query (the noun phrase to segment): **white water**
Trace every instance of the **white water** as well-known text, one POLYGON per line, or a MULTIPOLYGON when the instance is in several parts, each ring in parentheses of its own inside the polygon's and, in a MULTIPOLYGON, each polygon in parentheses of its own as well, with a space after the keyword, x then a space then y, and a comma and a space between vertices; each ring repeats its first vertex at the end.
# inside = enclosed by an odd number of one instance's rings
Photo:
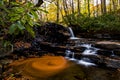
POLYGON ((87 49, 81 54, 86 55, 98 55, 94 53, 96 53, 96 51, 93 51, 89 49, 87 49))
POLYGON ((70 50, 66 50, 65 53, 66 54, 65 58, 69 58, 69 57, 71 53, 71 51, 70 50))
POLYGON ((92 47, 91 44, 82 44, 81 46, 86 48, 89 49, 92 47))
POLYGON ((85 61, 81 59, 81 60, 78 61, 78 65, 79 64, 87 66, 95 66, 96 64, 86 61, 85 61))
POLYGON ((70 60, 77 60, 74 58, 74 54, 76 53, 69 51, 71 50, 66 50, 65 52, 66 56, 64 57, 70 60), (71 59, 70 56, 70 55, 72 55, 71 59))
MULTIPOLYGON (((79 40, 80 38, 75 37, 74 33, 73 32, 72 28, 69 27, 68 29, 69 29, 71 35, 70 40, 76 41, 75 42, 76 43, 75 46, 80 46, 85 47, 86 48, 85 52, 84 50, 82 54, 85 55, 97 55, 95 54, 97 50, 97 49, 91 46, 91 44, 84 44, 80 45, 80 42, 76 40, 79 40), (78 42, 79 42, 79 43, 78 44, 78 42)), ((66 54, 65 58, 69 59, 67 60, 78 61, 78 65, 79 64, 87 66, 95 66, 95 64, 91 62, 89 58, 84 58, 80 60, 75 59, 75 55, 74 57, 75 53, 69 50, 66 50, 65 53, 66 54), (69 56, 73 55, 72 56, 72 57, 69 56)))
POLYGON ((71 60, 75 61, 77 59, 74 58, 74 54, 76 53, 72 52, 72 58, 68 59, 71 60))
POLYGON ((81 46, 86 48, 86 50, 81 54, 86 55, 98 55, 96 53, 98 49, 91 46, 91 44, 82 44, 81 46))
POLYGON ((90 59, 88 58, 83 58, 80 60, 78 60, 78 64, 84 65, 87 66, 95 66, 97 64, 92 63, 90 59))
POLYGON ((69 29, 71 36, 71 37, 75 37, 75 36, 71 27, 67 28, 69 29))
POLYGON ((71 27, 67 28, 69 29, 71 35, 70 39, 73 40, 78 40, 80 38, 75 37, 75 36, 71 27))

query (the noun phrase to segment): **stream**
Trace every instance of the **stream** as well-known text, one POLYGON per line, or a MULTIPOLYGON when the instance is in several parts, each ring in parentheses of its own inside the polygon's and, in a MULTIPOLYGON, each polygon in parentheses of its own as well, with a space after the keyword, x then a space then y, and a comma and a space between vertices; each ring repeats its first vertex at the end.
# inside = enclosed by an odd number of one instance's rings
MULTIPOLYGON (((109 56, 100 55, 98 54, 100 49, 95 47, 90 43, 81 42, 82 39, 75 36, 71 28, 70 27, 68 28, 71 35, 64 49, 64 46, 61 47, 57 46, 57 48, 54 44, 54 46, 49 43, 44 43, 42 47, 47 51, 47 50, 52 52, 53 50, 56 51, 61 50, 62 55, 61 57, 61 53, 59 56, 57 55, 52 56, 50 55, 30 57, 23 59, 12 61, 11 62, 9 66, 12 66, 12 71, 7 73, 19 73, 24 77, 19 77, 14 80, 25 80, 120 80, 120 69, 119 64, 120 66, 119 56, 117 56, 111 49, 109 56)), ((9 58, 8 61, 10 61, 9 58)), ((10 79, 13 80, 15 79, 10 79)))

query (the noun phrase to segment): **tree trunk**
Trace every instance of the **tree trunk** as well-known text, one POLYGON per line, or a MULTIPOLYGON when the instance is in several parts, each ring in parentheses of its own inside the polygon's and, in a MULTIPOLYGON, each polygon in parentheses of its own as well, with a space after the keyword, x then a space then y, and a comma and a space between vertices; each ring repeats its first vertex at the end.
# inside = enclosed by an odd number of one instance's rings
POLYGON ((111 13, 112 11, 112 5, 111 4, 112 0, 110 0, 110 4, 109 2, 110 9, 109 9, 111 13))
POLYGON ((79 17, 81 12, 80 7, 81 6, 80 2, 81 4, 80 0, 77 0, 78 6, 77 5, 78 9, 77 7, 78 11, 78 12, 79 17))
POLYGON ((88 0, 88 15, 90 18, 90 0, 88 0))
POLYGON ((74 14, 74 2, 75 1, 71 0, 71 4, 72 10, 72 14, 74 14))
POLYGON ((120 7, 120 0, 118 0, 119 4, 120 7))
POLYGON ((99 14, 99 11, 98 13, 99 9, 98 0, 96 0, 97 7, 97 11, 96 16, 100 15, 99 14))
POLYGON ((103 12, 106 13, 106 0, 103 0, 103 4, 104 8, 103 7, 103 12))
POLYGON ((106 13, 106 0, 101 0, 101 11, 102 15, 104 13, 106 13))
POLYGON ((59 0, 57 0, 57 9, 56 20, 57 24, 59 21, 59 0))
POLYGON ((112 0, 113 8, 113 12, 114 10, 115 12, 116 8, 115 0, 112 0))

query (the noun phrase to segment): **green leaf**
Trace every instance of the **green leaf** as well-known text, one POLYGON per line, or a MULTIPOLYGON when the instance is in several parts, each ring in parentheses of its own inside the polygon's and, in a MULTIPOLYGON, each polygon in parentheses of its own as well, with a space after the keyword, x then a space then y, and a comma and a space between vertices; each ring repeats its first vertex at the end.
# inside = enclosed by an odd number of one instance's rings
POLYGON ((33 26, 34 25, 32 20, 29 20, 28 24, 31 26, 33 26))
POLYGON ((0 7, 4 5, 4 2, 1 0, 0 1, 0 7))
POLYGON ((13 22, 14 22, 20 19, 20 15, 13 17, 11 17, 10 21, 13 22))
POLYGON ((31 11, 31 13, 35 19, 38 19, 38 15, 35 11, 31 11))
POLYGON ((24 8, 20 7, 14 7, 12 8, 15 13, 21 13, 21 15, 24 11, 24 8))
POLYGON ((22 25, 20 21, 17 21, 17 25, 18 29, 22 30, 26 28, 22 25))
POLYGON ((18 3, 13 1, 9 2, 11 3, 11 5, 17 6, 21 5, 18 3))
POLYGON ((27 26, 26 29, 32 36, 33 37, 35 37, 35 34, 33 30, 30 26, 27 26))
POLYGON ((38 10, 42 11, 43 12, 47 13, 49 12, 40 8, 38 10))
POLYGON ((41 26, 40 23, 36 22, 34 22, 34 26, 35 25, 41 26))
POLYGON ((16 24, 12 24, 9 29, 8 33, 13 34, 17 28, 16 24))
POLYGON ((24 25, 26 22, 27 21, 23 18, 22 20, 21 18, 21 23, 24 25))

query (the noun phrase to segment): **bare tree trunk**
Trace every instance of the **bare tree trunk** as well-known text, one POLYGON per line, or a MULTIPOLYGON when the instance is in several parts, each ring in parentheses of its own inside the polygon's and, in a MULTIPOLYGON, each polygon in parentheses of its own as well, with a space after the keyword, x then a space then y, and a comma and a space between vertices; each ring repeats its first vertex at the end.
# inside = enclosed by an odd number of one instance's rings
POLYGON ((71 4, 72 10, 72 14, 74 14, 74 2, 75 1, 71 0, 71 4))
POLYGON ((86 0, 84 0, 85 2, 84 1, 85 10, 85 14, 86 12, 86 3, 87 5, 86 0))
POLYGON ((103 14, 103 0, 101 0, 101 14, 103 14))
POLYGON ((112 11, 112 5, 111 4, 112 0, 110 0, 109 6, 110 4, 110 9, 109 9, 111 13, 112 11))
POLYGON ((78 9, 77 7, 78 11, 78 15, 79 17, 81 12, 80 7, 81 5, 80 2, 81 4, 80 0, 77 0, 78 6, 77 4, 78 9))
POLYGON ((106 0, 101 0, 101 11, 102 15, 104 13, 106 13, 106 0))
POLYGON ((59 0, 57 0, 57 9, 56 20, 57 24, 59 21, 59 0))
POLYGON ((115 0, 112 0, 113 8, 113 12, 114 10, 115 12, 116 8, 115 0))
POLYGON ((90 18, 90 0, 86 0, 88 1, 88 15, 90 18))
POLYGON ((103 12, 106 13, 106 0, 103 0, 103 4, 104 8, 103 7, 103 12))
POLYGON ((97 11, 96 16, 100 15, 99 14, 99 11, 98 13, 99 9, 98 0, 96 0, 97 7, 97 11))
POLYGON ((119 4, 120 7, 120 0, 118 0, 119 4))
POLYGON ((63 6, 65 14, 66 15, 68 15, 69 11, 68 13, 68 7, 66 1, 67 0, 63 0, 63 6))

